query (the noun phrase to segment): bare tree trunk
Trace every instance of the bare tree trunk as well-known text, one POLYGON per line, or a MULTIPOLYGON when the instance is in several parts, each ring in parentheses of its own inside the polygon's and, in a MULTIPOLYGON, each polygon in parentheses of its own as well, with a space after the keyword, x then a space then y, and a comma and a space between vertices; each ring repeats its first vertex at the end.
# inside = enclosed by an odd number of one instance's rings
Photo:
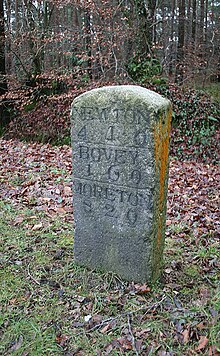
MULTIPOLYGON (((164 55, 164 59, 166 56, 166 35, 165 26, 166 28, 165 19, 165 9, 164 0, 162 0, 161 6, 162 16, 162 33, 161 37, 164 55)), ((156 39, 155 37, 155 41, 156 43, 156 39)))
POLYGON ((134 5, 136 10, 136 14, 138 21, 137 42, 138 46, 137 44, 138 52, 139 52, 141 56, 151 52, 151 50, 153 39, 153 32, 154 22, 152 18, 153 16, 154 18, 154 5, 155 1, 147 1, 147 3, 143 0, 137 0, 139 1, 134 1, 134 5))
POLYGON ((36 28, 34 20, 32 13, 32 7, 33 5, 31 0, 24 0, 25 11, 26 15, 26 21, 27 25, 28 37, 29 50, 32 57, 32 64, 33 66, 30 71, 30 78, 27 78, 31 85, 33 80, 33 84, 35 83, 35 79, 31 77, 34 75, 34 77, 38 74, 40 74, 42 70, 41 65, 41 58, 40 60, 41 55, 40 50, 37 50, 37 45, 36 47, 37 41, 33 39, 35 38, 33 37, 37 35, 36 31, 36 28))
POLYGON ((175 0, 172 0, 171 11, 171 32, 170 36, 171 40, 170 49, 170 55, 169 72, 169 76, 172 76, 173 72, 174 63, 175 59, 175 53, 173 52, 176 52, 174 46, 174 28, 175 8, 176 4, 175 0))
POLYGON ((177 57, 176 76, 175 81, 180 84, 184 83, 183 82, 184 76, 184 50, 185 30, 185 0, 180 0, 179 13, 178 35, 178 40, 177 57))
MULTIPOLYGON (((4 13, 3 0, 0 0, 0 96, 5 94, 7 91, 6 71, 5 62, 5 36, 4 17, 4 13)), ((0 133, 2 133, 3 127, 8 124, 10 119, 7 108, 7 104, 6 104, 4 99, 2 99, 0 105, 0 133)))
POLYGON ((12 54, 11 50, 12 40, 12 33, 11 18, 12 20, 11 13, 11 0, 6 0, 5 4, 6 6, 6 22, 7 34, 6 39, 7 37, 6 44, 6 70, 8 74, 11 74, 12 68, 12 54))
POLYGON ((3 0, 0 0, 0 95, 4 94, 7 90, 6 74, 5 57, 5 36, 4 17, 4 13, 3 0))
POLYGON ((205 42, 207 45, 208 33, 208 13, 209 9, 208 6, 209 8, 208 0, 206 0, 205 5, 205 42))
POLYGON ((199 38, 199 42, 202 46, 204 39, 204 19, 205 5, 204 0, 201 0, 200 9, 200 22, 199 24, 200 32, 199 38))
POLYGON ((193 0, 192 7, 192 43, 193 41, 195 47, 196 43, 196 29, 197 15, 196 11, 197 9, 197 1, 195 0, 193 0))
POLYGON ((155 0, 149 0, 149 12, 150 22, 148 27, 149 27, 150 36, 149 39, 149 43, 153 44, 154 43, 156 42, 156 9, 157 1, 155 0))
POLYGON ((85 10, 84 15, 85 36, 85 47, 87 58, 87 72, 91 80, 92 76, 92 65, 91 56, 92 52, 91 35, 91 23, 90 14, 88 10, 85 10))
POLYGON ((187 11, 187 32, 185 37, 186 43, 186 45, 187 47, 190 42, 192 34, 191 17, 191 0, 188 0, 187 11))
POLYGON ((19 11, 19 0, 15 0, 15 28, 16 36, 18 35, 18 31, 20 22, 19 11))

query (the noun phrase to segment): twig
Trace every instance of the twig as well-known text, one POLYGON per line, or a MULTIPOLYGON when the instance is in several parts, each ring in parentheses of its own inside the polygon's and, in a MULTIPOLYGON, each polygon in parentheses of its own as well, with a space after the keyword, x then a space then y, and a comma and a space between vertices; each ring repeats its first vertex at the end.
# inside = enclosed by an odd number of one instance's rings
POLYGON ((40 281, 39 283, 30 273, 30 269, 29 264, 27 268, 29 278, 33 280, 37 285, 40 285, 40 281))
POLYGON ((136 355, 138 356, 139 354, 136 348, 134 334, 133 336, 131 325, 130 315, 127 315, 128 325, 129 332, 131 336, 132 340, 132 342, 133 350, 134 350, 136 355))
POLYGON ((118 61, 115 53, 114 48, 112 48, 112 52, 115 60, 115 76, 117 74, 118 68, 118 61))
MULTIPOLYGON (((158 307, 166 298, 166 296, 163 296, 163 297, 160 301, 153 304, 148 308, 144 307, 142 307, 136 310, 120 314, 114 317, 111 317, 102 321, 101 323, 95 325, 91 328, 87 330, 85 330, 89 332, 100 328, 107 323, 118 319, 122 317, 129 316, 139 312, 140 311, 146 310, 145 313, 146 314, 151 310, 158 307)), ((77 336, 83 333, 84 333, 84 331, 80 331, 77 335, 77 336)))
POLYGON ((19 55, 12 49, 11 50, 11 51, 15 56, 20 63, 20 64, 22 67, 27 76, 30 77, 31 75, 26 68, 21 59, 19 55))
POLYGON ((206 276, 205 277, 204 275, 203 280, 205 279, 212 287, 215 287, 215 284, 211 282, 209 278, 206 276))
MULTIPOLYGON (((117 319, 121 316, 119 315, 120 316, 112 317, 111 317, 102 321, 101 323, 97 324, 91 328, 85 331, 93 331, 100 328, 106 324, 107 323, 117 319)), ((80 332, 76 335, 82 334, 84 332, 80 332)))

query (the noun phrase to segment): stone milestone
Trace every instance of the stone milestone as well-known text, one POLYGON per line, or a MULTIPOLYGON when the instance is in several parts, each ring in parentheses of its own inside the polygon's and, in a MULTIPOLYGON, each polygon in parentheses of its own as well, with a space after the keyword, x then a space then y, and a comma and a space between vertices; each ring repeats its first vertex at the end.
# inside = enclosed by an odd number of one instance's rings
POLYGON ((171 121, 171 106, 169 101, 156 93, 141 87, 140 86, 109 86, 92 90, 81 95, 73 101, 71 112, 71 133, 73 152, 73 197, 75 230, 74 239, 74 257, 76 262, 87 267, 114 272, 126 280, 141 282, 154 282, 160 274, 165 234, 167 184, 168 178, 168 162, 169 140, 171 121))

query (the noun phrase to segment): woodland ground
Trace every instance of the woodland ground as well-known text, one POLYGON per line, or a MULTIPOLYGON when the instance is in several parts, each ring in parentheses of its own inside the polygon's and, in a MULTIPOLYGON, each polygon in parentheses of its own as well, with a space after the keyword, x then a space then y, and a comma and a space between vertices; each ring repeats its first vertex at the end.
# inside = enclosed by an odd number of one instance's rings
POLYGON ((220 260, 218 205, 219 170, 217 166, 196 161, 180 161, 171 159, 170 170, 166 243, 164 258, 164 272, 159 282, 154 286, 126 283, 112 273, 104 274, 82 268, 73 264, 73 229, 71 175, 71 149, 67 146, 55 147, 33 143, 28 144, 13 140, 0 140, 0 281, 1 285, 0 302, 0 354, 5 355, 135 355, 220 355, 220 292, 219 288, 220 260))

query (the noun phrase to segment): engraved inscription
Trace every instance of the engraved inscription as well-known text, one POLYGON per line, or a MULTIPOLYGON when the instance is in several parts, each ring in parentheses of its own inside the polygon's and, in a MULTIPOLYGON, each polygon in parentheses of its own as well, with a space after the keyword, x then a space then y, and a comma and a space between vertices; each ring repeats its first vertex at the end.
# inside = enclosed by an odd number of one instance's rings
POLYGON ((152 207, 151 194, 151 190, 138 192, 134 191, 131 189, 120 189, 116 187, 106 187, 106 184, 99 184, 92 182, 84 182, 80 180, 75 180, 74 182, 75 192, 86 197, 99 199, 111 201, 116 201, 120 203, 127 203, 133 206, 138 206, 147 209, 151 209, 152 207))
POLYGON ((144 132, 139 131, 135 133, 134 138, 134 144, 140 146, 146 145, 147 139, 146 133, 144 132))
POLYGON ((84 125, 80 130, 78 133, 78 137, 80 141, 81 140, 86 141, 87 139, 86 130, 86 126, 84 125))
POLYGON ((79 145, 78 149, 79 151, 79 158, 83 160, 87 160, 91 162, 110 162, 120 164, 126 164, 124 163, 132 164, 136 164, 138 160, 138 151, 130 150, 125 150, 117 148, 111 147, 103 147, 95 146, 91 147, 86 145, 79 145))
MULTIPOLYGON (((102 130, 104 130, 103 134, 100 139, 101 139, 100 145, 101 143, 110 144, 120 144, 122 137, 119 135, 123 136, 123 132, 119 133, 120 129, 118 128, 113 125, 107 127, 102 130)), ((142 147, 146 146, 147 142, 147 132, 143 130, 138 130, 133 133, 131 137, 132 141, 131 142, 134 146, 141 147, 142 147)), ((91 129, 91 127, 89 131, 88 126, 84 125, 78 131, 77 135, 77 139, 81 142, 89 142, 92 140, 91 129)), ((95 127, 94 130, 95 132, 95 127)))
POLYGON ((106 204, 105 207, 105 215, 109 217, 117 218, 116 212, 115 210, 115 206, 111 204, 106 204))
POLYGON ((138 185, 140 183, 141 179, 141 172, 138 170, 136 169, 132 171, 131 174, 130 179, 131 177, 132 182, 138 185))
POLYGON ((142 111, 138 109, 128 108, 127 109, 121 108, 103 107, 105 108, 93 107, 82 107, 72 106, 72 115, 73 119, 76 116, 80 118, 80 120, 85 121, 113 122, 112 123, 126 120, 126 122, 132 126, 136 124, 139 125, 142 123, 149 123, 150 118, 149 113, 147 110, 142 111))
POLYGON ((115 182, 119 180, 120 174, 118 170, 118 166, 112 165, 114 166, 110 166, 108 169, 108 176, 109 180, 115 182))
POLYGON ((130 224, 133 225, 136 223, 138 216, 137 210, 136 212, 134 209, 129 209, 126 215, 127 215, 127 218, 130 224))
POLYGON ((150 189, 149 191, 137 192, 132 190, 124 189, 124 190, 107 186, 102 184, 97 184, 92 182, 86 183, 79 180, 75 180, 74 183, 75 194, 82 197, 83 201, 83 205, 85 213, 89 213, 93 210, 94 204, 98 210, 99 208, 99 215, 102 216, 103 215, 114 219, 112 220, 117 220, 122 213, 123 218, 122 220, 130 225, 135 225, 138 220, 141 219, 141 215, 144 211, 149 213, 152 208, 152 195, 150 189))
POLYGON ((145 151, 134 148, 130 148, 126 147, 126 149, 116 146, 105 146, 80 143, 81 144, 75 146, 75 161, 77 164, 77 168, 75 176, 78 178, 82 178, 93 179, 100 182, 108 182, 120 185, 143 189, 153 184, 150 180, 148 172, 145 168, 147 162, 149 167, 152 163, 152 160, 147 159, 147 154, 145 151))
POLYGON ((91 164, 89 163, 87 167, 86 174, 86 176, 90 177, 94 175, 93 174, 91 171, 91 164))
POLYGON ((86 200, 83 200, 84 211, 87 213, 90 213, 92 210, 92 202, 88 200, 84 199, 86 200))
MULTIPOLYGON (((83 106, 81 107, 73 106, 72 111, 72 116, 76 130, 75 136, 76 143, 74 148, 75 172, 75 193, 82 197, 84 213, 90 214, 93 211, 95 203, 95 210, 99 210, 100 216, 104 216, 115 220, 120 219, 125 221, 129 225, 134 226, 140 217, 140 212, 138 208, 144 210, 150 210, 152 202, 150 198, 151 194, 147 194, 143 190, 152 185, 146 169, 147 153, 147 141, 149 134, 149 124, 150 116, 147 110, 143 111, 137 108, 122 108, 121 103, 114 102, 110 107, 83 106), (129 141, 124 145, 124 135, 129 141), (122 207, 123 213, 120 213, 118 206, 122 207), (140 188, 140 192, 136 190, 140 188)), ((150 159, 147 163, 151 164, 150 159)))
POLYGON ((110 126, 107 131, 106 136, 107 137, 105 137, 107 141, 112 141, 110 142, 114 141, 115 133, 114 126, 110 126))

